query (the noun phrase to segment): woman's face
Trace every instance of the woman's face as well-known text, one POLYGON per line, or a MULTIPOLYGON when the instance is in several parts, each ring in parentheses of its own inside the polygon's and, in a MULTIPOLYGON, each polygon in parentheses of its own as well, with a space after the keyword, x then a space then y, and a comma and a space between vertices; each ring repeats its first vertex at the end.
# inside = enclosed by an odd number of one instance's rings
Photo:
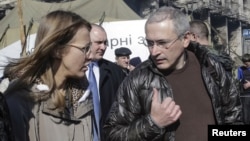
POLYGON ((66 46, 62 53, 61 58, 61 62, 58 69, 59 73, 61 76, 77 78, 82 78, 85 74, 88 68, 87 67, 92 57, 90 51, 91 44, 89 32, 86 28, 82 27, 84 28, 80 28, 74 37, 66 46))

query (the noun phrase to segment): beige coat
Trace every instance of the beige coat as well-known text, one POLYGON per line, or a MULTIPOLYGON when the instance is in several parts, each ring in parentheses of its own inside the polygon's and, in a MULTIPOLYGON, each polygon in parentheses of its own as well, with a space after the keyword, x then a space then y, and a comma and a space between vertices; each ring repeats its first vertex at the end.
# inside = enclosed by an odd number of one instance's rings
POLYGON ((30 99, 23 97, 28 94, 28 90, 23 90, 6 96, 6 100, 8 104, 10 112, 15 137, 16 141, 92 141, 92 127, 93 107, 92 100, 88 99, 79 104, 77 111, 74 115, 67 114, 67 112, 63 113, 60 113, 56 110, 52 110, 51 107, 53 107, 50 100, 43 102, 39 103, 35 103, 30 99))

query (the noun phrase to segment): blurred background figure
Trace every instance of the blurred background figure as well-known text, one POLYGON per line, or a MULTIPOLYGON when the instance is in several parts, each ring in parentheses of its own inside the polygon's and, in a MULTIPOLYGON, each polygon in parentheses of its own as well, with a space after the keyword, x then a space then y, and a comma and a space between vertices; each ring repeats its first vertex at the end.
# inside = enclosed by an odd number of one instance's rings
POLYGON ((206 23, 200 20, 193 20, 189 22, 190 24, 190 30, 191 34, 190 39, 192 42, 190 42, 190 45, 195 46, 196 46, 197 43, 204 47, 205 47, 212 53, 220 57, 218 57, 219 62, 221 62, 226 70, 230 72, 232 72, 234 64, 234 62, 230 56, 229 54, 224 51, 219 50, 221 51, 216 50, 214 46, 213 47, 211 43, 209 40, 209 35, 210 35, 208 27, 206 23))
POLYGON ((140 57, 138 55, 137 57, 131 58, 130 61, 130 65, 134 66, 135 67, 136 67, 142 62, 140 57))
POLYGON ((241 95, 241 99, 243 107, 243 120, 245 124, 250 124, 250 54, 244 54, 242 57, 242 61, 244 65, 239 67, 238 68, 237 75, 240 82, 241 95))
POLYGON ((115 56, 116 64, 122 68, 123 71, 127 76, 131 70, 132 71, 135 67, 130 64, 130 56, 132 53, 130 49, 125 47, 122 47, 115 49, 115 56))
POLYGON ((202 21, 198 20, 192 20, 194 21, 190 21, 190 30, 192 34, 191 39, 191 41, 193 41, 197 42, 201 45, 206 45, 208 47, 213 47, 210 44, 208 37, 209 37, 209 31, 206 24, 202 21))

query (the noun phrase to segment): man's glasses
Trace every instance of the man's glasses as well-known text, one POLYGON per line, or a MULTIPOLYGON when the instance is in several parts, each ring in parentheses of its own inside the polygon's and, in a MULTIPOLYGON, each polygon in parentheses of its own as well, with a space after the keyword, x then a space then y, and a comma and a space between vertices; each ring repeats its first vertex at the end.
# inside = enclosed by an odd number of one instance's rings
POLYGON ((161 48, 163 48, 167 49, 171 47, 179 38, 180 40, 180 36, 181 38, 183 34, 180 35, 175 39, 171 41, 163 40, 152 41, 152 40, 145 39, 144 43, 145 47, 146 45, 147 47, 152 49, 154 46, 155 45, 161 48))
POLYGON ((65 46, 73 47, 78 49, 84 53, 85 55, 88 51, 89 53, 89 51, 91 47, 91 43, 89 43, 89 44, 83 47, 79 47, 74 45, 68 44, 65 46))

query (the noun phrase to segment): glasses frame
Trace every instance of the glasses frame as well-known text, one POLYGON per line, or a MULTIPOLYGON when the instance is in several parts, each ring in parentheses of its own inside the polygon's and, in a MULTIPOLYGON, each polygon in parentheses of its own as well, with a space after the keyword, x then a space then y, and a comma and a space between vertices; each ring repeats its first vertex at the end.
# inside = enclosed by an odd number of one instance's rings
POLYGON ((81 47, 75 45, 69 44, 65 45, 71 47, 78 49, 85 54, 89 52, 91 47, 92 43, 89 43, 88 45, 81 47))
POLYGON ((169 42, 168 42, 165 40, 152 41, 150 40, 145 39, 144 41, 144 45, 150 49, 152 49, 155 45, 161 48, 169 49, 173 44, 183 36, 185 35, 182 34, 180 35, 175 39, 169 42), (154 44, 151 45, 148 45, 148 41, 150 41, 154 44), (165 44, 170 44, 168 46, 165 44))

